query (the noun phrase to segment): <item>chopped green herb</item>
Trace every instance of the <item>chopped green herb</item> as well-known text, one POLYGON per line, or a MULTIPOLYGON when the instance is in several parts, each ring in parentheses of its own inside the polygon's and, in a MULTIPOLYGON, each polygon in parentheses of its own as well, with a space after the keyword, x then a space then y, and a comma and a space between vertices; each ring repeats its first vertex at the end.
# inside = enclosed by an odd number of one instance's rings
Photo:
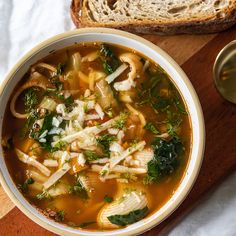
POLYGON ((55 218, 54 216, 55 221, 60 222, 64 221, 65 217, 65 212, 63 210, 59 210, 61 211, 56 212, 55 218))
POLYGON ((68 97, 63 100, 64 104, 65 102, 66 110, 68 113, 72 111, 73 107, 77 104, 74 103, 74 100, 72 96, 70 96, 68 97))
POLYGON ((85 222, 80 224, 79 227, 82 228, 86 227, 92 224, 97 223, 93 221, 89 222, 85 222))
POLYGON ((139 100, 140 100, 139 103, 141 105, 148 103, 151 105, 151 104, 155 103, 155 100, 157 88, 158 84, 162 81, 162 79, 166 77, 166 74, 160 71, 158 71, 154 77, 153 75, 150 79, 145 81, 145 83, 141 83, 141 84, 137 89, 139 100))
POLYGON ((49 191, 44 190, 46 191, 44 191, 41 193, 36 195, 36 198, 40 200, 48 199, 48 200, 52 199, 51 195, 47 192, 49 191))
POLYGON ((180 101, 178 97, 176 96, 174 99, 174 103, 178 110, 183 114, 187 114, 187 113, 184 106, 183 105, 180 101))
POLYGON ((124 172, 126 173, 121 173, 121 178, 128 179, 130 179, 130 173, 128 172, 124 172))
POLYGON ((90 161, 94 161, 95 160, 100 159, 100 157, 96 152, 89 150, 85 150, 84 153, 86 160, 90 161))
POLYGON ((34 178, 30 178, 26 180, 26 182, 29 186, 29 184, 33 184, 35 181, 32 179, 34 178))
POLYGON ((104 171, 101 171, 100 175, 103 176, 105 176, 106 175, 108 171, 106 170, 102 170, 104 171))
MULTIPOLYGON (((48 133, 53 127, 52 123, 53 117, 54 115, 49 113, 45 113, 47 114, 45 115, 42 127, 40 130, 31 130, 30 137, 38 141, 41 146, 42 147, 47 151, 54 152, 52 151, 59 150, 56 148, 51 146, 51 142, 52 144, 54 134, 48 134, 48 133), (43 136, 42 138, 42 134, 43 136)), ((64 142, 63 144, 65 144, 64 142)), ((60 147, 60 144, 59 145, 60 147)))
POLYGON ((54 147, 56 150, 66 150, 69 144, 65 141, 61 141, 61 140, 57 143, 56 144, 54 147))
POLYGON ((156 134, 156 135, 160 133, 158 130, 152 122, 147 122, 145 126, 144 127, 145 129, 150 131, 154 134, 156 134))
POLYGON ((182 122, 182 119, 180 114, 175 112, 167 111, 167 118, 166 122, 167 126, 167 131, 170 136, 174 137, 178 137, 177 133, 176 133, 179 127, 182 122))
POLYGON ((57 69, 56 75, 58 76, 63 74, 65 70, 65 66, 67 65, 60 63, 57 65, 56 71, 57 69))
POLYGON ((38 103, 39 101, 37 93, 38 89, 34 87, 30 87, 32 88, 27 89, 24 95, 23 101, 24 99, 25 110, 27 113, 31 111, 38 103))
POLYGON ((152 105, 155 110, 159 110, 163 111, 167 109, 171 104, 172 103, 171 100, 165 97, 158 96, 156 102, 152 105))
POLYGON ((86 102, 85 105, 83 107, 85 113, 89 112, 88 111, 88 106, 86 102))
POLYGON ((51 91, 53 93, 57 91, 57 89, 55 88, 51 88, 49 87, 45 90, 50 93, 51 91))
POLYGON ((113 110, 111 106, 110 108, 108 108, 105 112, 109 117, 110 118, 114 117, 113 116, 113 110))
POLYGON ((118 116, 120 117, 116 120, 115 121, 113 126, 115 127, 113 128, 122 129, 123 129, 126 123, 128 117, 128 113, 127 112, 123 112, 118 116))
POLYGON ((110 153, 109 148, 112 142, 116 141, 117 139, 117 137, 113 135, 109 134, 105 134, 100 136, 96 139, 98 145, 101 146, 104 152, 104 154, 108 155, 109 157, 110 155, 110 153))
POLYGON ((34 123, 39 117, 39 115, 37 111, 36 110, 32 110, 29 115, 26 122, 25 123, 25 124, 21 130, 20 131, 20 136, 21 138, 25 138, 29 132, 32 127, 34 123))
POLYGON ((104 200, 105 202, 110 203, 113 201, 113 197, 106 195, 105 194, 104 200))
POLYGON ((125 226, 136 222, 144 218, 149 210, 147 206, 142 209, 136 210, 129 213, 125 215, 114 215, 107 217, 109 221, 113 224, 115 224, 121 226, 125 226))
POLYGON ((70 187, 70 193, 72 193, 78 196, 82 199, 85 200, 89 198, 87 191, 82 185, 78 179, 75 184, 75 185, 70 187))
POLYGON ((18 184, 18 188, 20 189, 22 193, 27 193, 28 191, 28 185, 30 185, 34 183, 35 181, 34 182, 33 178, 29 178, 22 184, 18 184))

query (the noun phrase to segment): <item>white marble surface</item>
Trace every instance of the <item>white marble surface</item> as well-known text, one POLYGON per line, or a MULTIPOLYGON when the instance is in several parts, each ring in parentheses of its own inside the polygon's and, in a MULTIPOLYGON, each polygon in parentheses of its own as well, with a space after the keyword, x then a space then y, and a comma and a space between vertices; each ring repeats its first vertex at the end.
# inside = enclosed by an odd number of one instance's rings
MULTIPOLYGON (((69 11, 70 0, 0 0, 0 79, 3 79, 6 72, 22 55, 38 43, 47 38, 54 35, 74 28, 69 15, 69 11)), ((189 215, 177 226, 170 232, 169 236, 232 236, 236 235, 236 173, 226 181, 189 215)))

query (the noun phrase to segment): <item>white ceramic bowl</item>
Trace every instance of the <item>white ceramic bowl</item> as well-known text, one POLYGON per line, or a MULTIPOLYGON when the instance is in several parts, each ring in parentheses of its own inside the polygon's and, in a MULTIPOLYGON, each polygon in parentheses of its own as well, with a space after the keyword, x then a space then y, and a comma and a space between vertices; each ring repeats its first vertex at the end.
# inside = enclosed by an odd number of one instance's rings
POLYGON ((7 169, 3 156, 2 146, 0 149, 0 169, 1 173, 0 175, 1 183, 8 195, 18 208, 31 219, 43 227, 60 235, 74 235, 107 236, 136 235, 148 230, 157 225, 172 213, 181 203, 185 198, 194 184, 200 168, 203 157, 205 138, 205 133, 203 115, 199 100, 192 85, 183 71, 174 60, 158 47, 144 39, 129 33, 113 29, 95 28, 90 28, 86 29, 81 29, 64 33, 48 39, 31 50, 16 64, 6 77, 1 86, 0 93, 0 134, 2 138, 3 117, 7 102, 13 90, 16 85, 27 71, 31 65, 48 55, 53 51, 67 47, 76 43, 100 41, 100 42, 111 43, 128 47, 135 50, 157 62, 170 76, 176 86, 182 95, 187 105, 191 120, 192 132, 192 147, 187 170, 181 183, 176 191, 169 201, 154 214, 144 219, 125 228, 104 232, 93 232, 85 230, 80 230, 71 228, 48 219, 40 213, 32 206, 28 202, 18 190, 15 185, 7 169))

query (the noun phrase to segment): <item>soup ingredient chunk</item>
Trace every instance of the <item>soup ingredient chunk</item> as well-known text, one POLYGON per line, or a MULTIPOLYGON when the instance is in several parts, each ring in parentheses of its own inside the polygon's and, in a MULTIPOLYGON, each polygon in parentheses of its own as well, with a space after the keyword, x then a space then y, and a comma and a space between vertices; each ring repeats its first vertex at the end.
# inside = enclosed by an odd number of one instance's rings
POLYGON ((80 43, 68 48, 54 52, 33 65, 15 88, 5 112, 3 129, 2 146, 4 150, 4 156, 11 175, 18 188, 27 200, 44 214, 54 220, 75 228, 86 228, 86 230, 105 230, 121 228, 139 221, 159 210, 171 197, 178 187, 185 172, 191 147, 191 133, 188 114, 182 98, 168 74, 156 63, 133 50, 114 45, 98 43, 80 43))

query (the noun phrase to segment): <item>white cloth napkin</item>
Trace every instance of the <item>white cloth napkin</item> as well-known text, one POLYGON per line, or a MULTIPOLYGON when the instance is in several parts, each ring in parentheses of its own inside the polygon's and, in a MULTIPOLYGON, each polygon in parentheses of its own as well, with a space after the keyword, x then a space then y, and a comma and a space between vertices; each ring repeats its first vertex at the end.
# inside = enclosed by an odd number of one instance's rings
MULTIPOLYGON (((30 49, 40 42, 54 35, 74 28, 69 13, 70 0, 0 0, 0 80, 4 79, 4 74, 9 70, 18 59, 30 49)), ((178 225, 170 232, 170 236, 236 236, 236 173, 226 181, 199 206, 178 225)))

